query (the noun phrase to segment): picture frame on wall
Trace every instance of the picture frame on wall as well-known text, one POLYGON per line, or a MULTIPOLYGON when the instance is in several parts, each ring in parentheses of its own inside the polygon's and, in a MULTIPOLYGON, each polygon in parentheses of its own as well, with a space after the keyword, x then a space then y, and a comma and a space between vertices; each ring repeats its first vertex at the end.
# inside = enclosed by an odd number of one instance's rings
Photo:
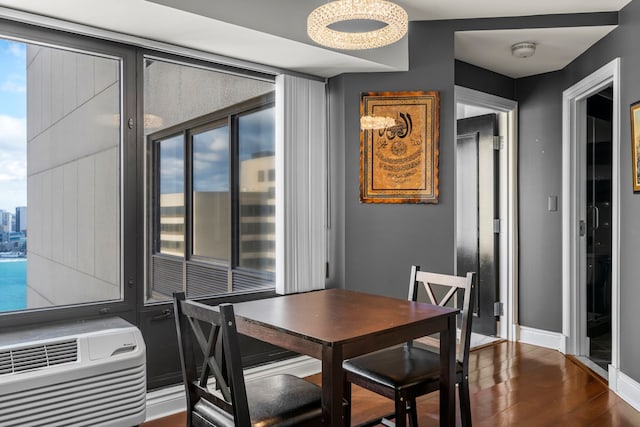
POLYGON ((367 92, 361 94, 360 107, 360 161, 360 203, 438 203, 439 110, 440 104, 439 91, 408 91, 406 92, 367 92))
POLYGON ((630 105, 631 125, 631 150, 632 168, 633 190, 635 192, 640 192, 640 100, 630 105))

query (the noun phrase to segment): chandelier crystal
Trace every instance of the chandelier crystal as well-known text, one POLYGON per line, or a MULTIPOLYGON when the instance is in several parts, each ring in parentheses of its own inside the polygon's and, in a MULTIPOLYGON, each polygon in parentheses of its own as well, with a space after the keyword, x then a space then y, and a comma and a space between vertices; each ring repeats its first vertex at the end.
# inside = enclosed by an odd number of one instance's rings
POLYGON ((408 27, 408 15, 403 8, 391 2, 384 0, 335 0, 321 6, 312 11, 308 17, 307 24, 308 35, 317 43, 332 48, 350 50, 359 50, 376 48, 391 44, 399 40, 406 34, 408 27), (387 25, 373 31, 355 32, 338 31, 328 27, 333 24, 351 20, 358 20, 377 21, 387 25))
POLYGON ((395 119, 391 117, 380 116, 368 115, 363 115, 360 120, 360 126, 362 130, 384 129, 392 127, 396 125, 395 119))

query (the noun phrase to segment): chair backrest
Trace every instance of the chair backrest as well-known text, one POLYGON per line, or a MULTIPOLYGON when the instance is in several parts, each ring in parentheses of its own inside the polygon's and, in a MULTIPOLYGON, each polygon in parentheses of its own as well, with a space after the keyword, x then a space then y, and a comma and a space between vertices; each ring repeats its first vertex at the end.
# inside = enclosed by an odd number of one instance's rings
POLYGON ((460 313, 460 327, 461 331, 460 344, 457 348, 456 359, 466 367, 468 360, 470 345, 471 331, 473 314, 472 309, 475 296, 474 288, 475 286, 475 273, 469 271, 465 277, 421 271, 419 266, 411 266, 411 272, 408 299, 414 301, 418 300, 418 290, 421 284, 422 284, 431 303, 435 305, 446 306, 456 294, 463 293, 463 300, 460 313))
POLYGON ((197 402, 203 398, 218 408, 228 417, 232 417, 234 425, 243 427, 251 425, 234 313, 232 304, 222 304, 216 307, 185 299, 185 293, 174 293, 174 308, 183 376, 187 397, 187 425, 191 426, 192 413, 197 402), (215 379, 215 389, 220 393, 212 393, 207 386, 211 376, 215 379), (202 364, 199 370, 196 362, 202 355, 202 364))

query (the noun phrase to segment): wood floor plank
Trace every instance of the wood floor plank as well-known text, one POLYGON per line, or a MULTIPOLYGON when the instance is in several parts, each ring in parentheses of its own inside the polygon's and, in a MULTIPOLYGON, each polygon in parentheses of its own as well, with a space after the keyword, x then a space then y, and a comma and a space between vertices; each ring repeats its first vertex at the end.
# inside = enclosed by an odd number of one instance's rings
MULTIPOLYGON (((556 351, 521 343, 501 342, 473 351, 470 357, 470 385, 473 427, 541 427, 545 426, 580 427, 623 427, 640 426, 640 413, 609 390, 606 382, 572 358, 568 358, 556 351)), ((354 386, 353 393, 352 421, 354 425, 389 413, 393 410, 393 403, 389 400, 354 386)), ((418 398, 419 427, 439 426, 439 407, 438 392, 418 398)), ((173 427, 184 426, 185 418, 183 414, 145 423, 141 427, 173 427)), ((308 378, 311 382, 320 383, 320 374, 308 378)), ((456 401, 457 426, 460 426, 459 411, 456 401)))
POLYGON ((186 412, 180 412, 182 413, 172 414, 172 415, 155 420, 146 422, 140 425, 139 427, 184 427, 186 424, 186 412))

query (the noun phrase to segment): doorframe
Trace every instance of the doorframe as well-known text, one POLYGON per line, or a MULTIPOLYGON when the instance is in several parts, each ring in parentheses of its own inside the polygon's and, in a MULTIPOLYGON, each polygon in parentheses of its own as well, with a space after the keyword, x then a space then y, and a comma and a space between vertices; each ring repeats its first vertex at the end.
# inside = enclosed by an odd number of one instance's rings
MULTIPOLYGON (((517 297, 518 263, 517 255, 518 241, 518 214, 517 195, 518 181, 517 157, 518 149, 517 139, 518 105, 516 101, 455 85, 455 109, 459 103, 474 106, 488 108, 507 115, 506 129, 500 129, 500 135, 506 135, 504 146, 501 150, 499 170, 500 175, 506 177, 506 182, 500 182, 499 203, 500 232, 499 241, 499 300, 505 308, 503 315, 499 317, 498 330, 498 336, 512 342, 517 339, 517 297), (505 232, 501 231, 505 225, 505 232)), ((454 134, 457 138, 457 132, 454 125, 454 134)), ((454 240, 457 232, 454 225, 454 240)), ((457 258, 454 252, 454 263, 457 258)))
POLYGON ((612 359, 609 368, 609 385, 614 384, 612 376, 619 365, 619 327, 620 323, 619 308, 620 192, 620 58, 616 58, 593 73, 563 92, 563 139, 562 156, 563 160, 562 183, 563 192, 562 215, 562 233, 563 335, 560 351, 566 354, 579 355, 584 354, 584 341, 581 337, 586 335, 586 305, 585 290, 581 288, 580 245, 579 220, 586 220, 583 207, 580 205, 581 159, 578 143, 586 138, 586 101, 588 97, 611 85, 613 90, 612 140, 612 203, 611 218, 612 236, 611 247, 612 253, 611 282, 612 294, 611 298, 612 310, 612 359))

